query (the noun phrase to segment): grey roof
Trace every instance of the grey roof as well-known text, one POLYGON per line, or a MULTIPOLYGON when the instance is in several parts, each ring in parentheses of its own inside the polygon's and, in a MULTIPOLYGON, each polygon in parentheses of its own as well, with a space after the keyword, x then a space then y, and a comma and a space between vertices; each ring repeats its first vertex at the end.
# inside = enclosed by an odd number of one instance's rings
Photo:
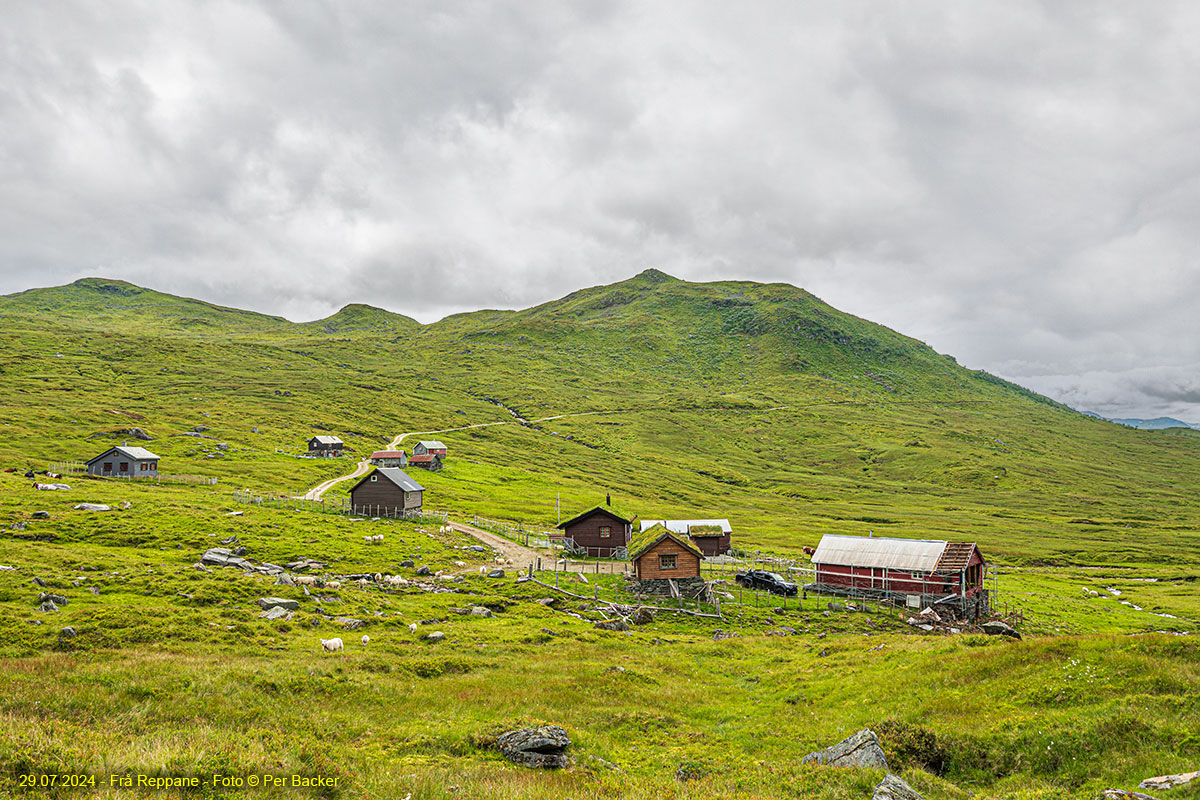
POLYGON ((732 532, 731 524, 728 519, 703 519, 681 520, 641 520, 641 530, 644 531, 656 524, 663 524, 671 533, 686 535, 692 526, 720 526, 722 533, 728 534, 732 532))
POLYGON ((418 443, 424 446, 428 449, 448 449, 446 445, 440 441, 436 440, 420 440, 418 443))
POLYGON ((318 435, 312 438, 320 443, 329 445, 334 444, 343 444, 343 441, 339 437, 318 435))
POLYGON ((115 451, 133 460, 160 460, 159 456, 144 448, 135 446, 115 446, 95 457, 87 462, 89 464, 99 460, 110 452, 115 451))
POLYGON ((926 572, 932 572, 947 545, 945 540, 916 540, 882 537, 847 536, 825 534, 811 559, 814 564, 846 565, 926 572))
POLYGON ((386 478, 401 488, 406 491, 423 491, 424 487, 419 484, 414 480, 405 472, 398 468, 378 467, 373 471, 386 478))

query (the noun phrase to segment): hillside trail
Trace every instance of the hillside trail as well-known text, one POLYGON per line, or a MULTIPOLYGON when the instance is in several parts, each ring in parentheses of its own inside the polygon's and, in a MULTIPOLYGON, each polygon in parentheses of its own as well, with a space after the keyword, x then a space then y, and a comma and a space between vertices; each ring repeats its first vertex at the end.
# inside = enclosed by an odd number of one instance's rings
MULTIPOLYGON (((512 563, 504 565, 505 570, 525 571, 531 565, 537 566, 538 558, 542 559, 544 569, 552 569, 554 556, 533 550, 496 534, 470 525, 450 521, 449 526, 455 531, 469 535, 500 552, 502 558, 512 563)), ((625 562, 567 562, 558 565, 559 571, 575 573, 590 573, 619 574, 625 571, 625 562)), ((457 575, 478 571, 477 565, 459 571, 457 575)))

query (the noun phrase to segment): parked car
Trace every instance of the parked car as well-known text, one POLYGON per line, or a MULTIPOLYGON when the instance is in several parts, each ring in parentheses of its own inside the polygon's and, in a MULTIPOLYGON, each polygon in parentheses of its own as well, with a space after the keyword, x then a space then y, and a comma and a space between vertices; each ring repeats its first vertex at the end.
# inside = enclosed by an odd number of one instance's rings
POLYGON ((797 584, 788 581, 779 574, 762 570, 749 570, 735 575, 735 582, 747 588, 764 590, 776 595, 791 596, 796 595, 798 590, 797 584))

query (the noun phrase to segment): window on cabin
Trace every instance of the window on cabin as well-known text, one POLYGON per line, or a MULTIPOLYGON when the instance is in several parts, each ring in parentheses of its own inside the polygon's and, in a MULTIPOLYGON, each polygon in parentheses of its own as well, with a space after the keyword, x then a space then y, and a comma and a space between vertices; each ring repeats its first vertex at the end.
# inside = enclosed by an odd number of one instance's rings
POLYGON ((149 469, 155 471, 157 470, 157 462, 150 462, 149 469))
POLYGON ((129 462, 120 462, 119 467, 119 472, 129 472, 129 462))
POLYGON ((102 471, 106 473, 112 473, 112 462, 104 462, 102 471))
POLYGON ((660 569, 666 570, 671 569, 677 569, 677 554, 660 554, 660 569))
POLYGON ((378 477, 377 475, 372 475, 370 479, 373 482, 377 481, 378 477))
POLYGON ((148 471, 148 462, 140 462, 140 471, 148 471))
POLYGON ((599 534, 600 538, 611 538, 611 526, 600 526, 599 529, 599 534))

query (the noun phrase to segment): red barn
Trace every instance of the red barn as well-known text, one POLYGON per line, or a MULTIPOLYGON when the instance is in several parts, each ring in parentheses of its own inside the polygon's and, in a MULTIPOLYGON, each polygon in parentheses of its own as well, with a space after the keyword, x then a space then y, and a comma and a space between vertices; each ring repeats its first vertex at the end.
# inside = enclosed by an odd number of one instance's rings
POLYGON ((914 608, 935 605, 940 609, 950 607, 967 617, 976 617, 988 609, 987 590, 983 587, 987 564, 975 543, 836 535, 824 535, 813 556, 816 591, 891 600, 914 608))

